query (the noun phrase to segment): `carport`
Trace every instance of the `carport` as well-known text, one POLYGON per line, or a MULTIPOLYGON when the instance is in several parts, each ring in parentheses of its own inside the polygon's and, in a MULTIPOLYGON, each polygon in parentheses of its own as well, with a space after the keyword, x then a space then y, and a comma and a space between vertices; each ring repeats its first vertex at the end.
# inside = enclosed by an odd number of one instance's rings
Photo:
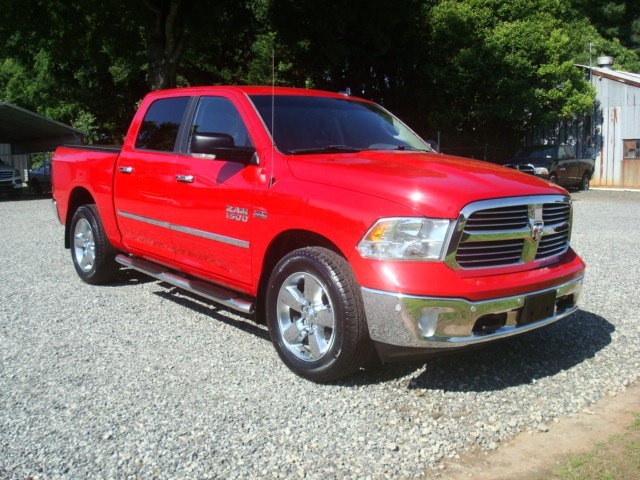
POLYGON ((23 181, 27 181, 27 173, 30 166, 30 154, 38 152, 51 152, 60 144, 81 144, 85 133, 66 125, 9 103, 0 102, 0 159, 6 164, 12 165, 22 173, 23 181))

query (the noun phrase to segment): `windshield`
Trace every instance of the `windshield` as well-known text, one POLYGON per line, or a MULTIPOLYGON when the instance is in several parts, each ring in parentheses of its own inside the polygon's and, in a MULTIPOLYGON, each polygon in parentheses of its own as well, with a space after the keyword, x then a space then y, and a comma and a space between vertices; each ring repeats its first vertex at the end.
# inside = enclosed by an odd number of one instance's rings
POLYGON ((514 158, 518 158, 539 159, 549 159, 554 158, 557 154, 557 146, 531 146, 521 148, 514 156, 514 158))
POLYGON ((254 95, 250 97, 272 136, 276 147, 285 154, 297 154, 331 152, 355 152, 363 150, 415 150, 434 152, 429 146, 399 120, 377 105, 354 100, 322 97, 277 95, 273 98, 269 95, 254 95), (275 135, 272 123, 272 101, 275 105, 275 135))

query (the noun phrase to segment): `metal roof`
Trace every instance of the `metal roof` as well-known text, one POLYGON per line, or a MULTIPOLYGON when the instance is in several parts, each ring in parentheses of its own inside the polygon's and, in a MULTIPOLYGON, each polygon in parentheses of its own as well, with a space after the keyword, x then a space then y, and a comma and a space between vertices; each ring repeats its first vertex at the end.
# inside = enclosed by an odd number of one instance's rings
POLYGON ((583 68, 590 69, 593 75, 609 79, 637 87, 640 87, 640 74, 636 73, 614 70, 609 68, 591 67, 584 65, 576 65, 583 68))
POLYGON ((12 104, 0 102, 0 143, 11 143, 12 153, 26 153, 51 151, 61 144, 80 144, 86 133, 56 121, 47 118, 12 104))

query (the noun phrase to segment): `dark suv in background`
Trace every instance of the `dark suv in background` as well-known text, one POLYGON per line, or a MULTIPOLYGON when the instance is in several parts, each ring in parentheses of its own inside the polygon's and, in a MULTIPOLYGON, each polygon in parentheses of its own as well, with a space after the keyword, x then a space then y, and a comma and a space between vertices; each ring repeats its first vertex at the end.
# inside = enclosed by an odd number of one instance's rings
POLYGON ((594 170, 594 158, 588 158, 578 159, 570 145, 532 145, 523 147, 507 162, 505 166, 546 179, 553 183, 556 183, 564 187, 576 187, 582 190, 587 190, 594 170))
POLYGON ((51 162, 49 159, 33 170, 29 170, 29 187, 33 193, 40 194, 51 191, 51 162))

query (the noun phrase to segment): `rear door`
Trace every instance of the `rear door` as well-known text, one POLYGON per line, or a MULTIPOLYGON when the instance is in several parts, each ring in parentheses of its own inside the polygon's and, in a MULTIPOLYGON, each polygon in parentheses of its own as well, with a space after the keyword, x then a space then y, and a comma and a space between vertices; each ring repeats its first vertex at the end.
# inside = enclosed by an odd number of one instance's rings
POLYGON ((171 232, 171 219, 175 181, 177 146, 180 129, 187 112, 191 98, 187 96, 159 98, 149 105, 141 122, 135 141, 124 146, 117 163, 114 182, 114 200, 117 218, 124 243, 132 253, 158 259, 173 259, 174 253, 171 232))
POLYGON ((235 146, 252 147, 253 143, 241 113, 230 99, 221 96, 204 96, 199 99, 190 127, 186 147, 186 154, 179 157, 176 163, 176 177, 171 214, 176 261, 199 274, 232 287, 250 284, 251 262, 251 244, 252 196, 259 172, 259 167, 241 163, 219 156, 190 154, 190 136, 196 132, 226 134, 233 138, 235 146))

